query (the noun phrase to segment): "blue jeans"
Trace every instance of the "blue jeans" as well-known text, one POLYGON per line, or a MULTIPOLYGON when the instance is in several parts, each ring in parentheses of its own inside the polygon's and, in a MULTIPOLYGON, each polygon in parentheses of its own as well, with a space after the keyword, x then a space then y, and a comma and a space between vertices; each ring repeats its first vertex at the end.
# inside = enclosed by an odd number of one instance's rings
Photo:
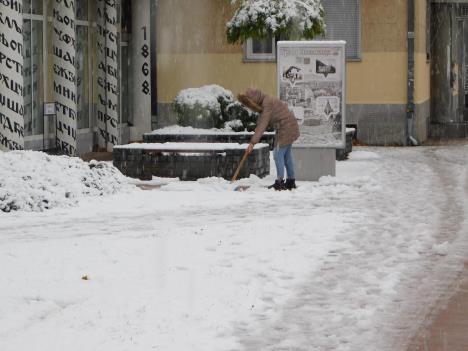
POLYGON ((275 147, 273 154, 277 172, 277 179, 284 179, 284 169, 286 166, 287 178, 295 178, 294 171, 294 163, 292 153, 292 144, 281 147, 275 147))

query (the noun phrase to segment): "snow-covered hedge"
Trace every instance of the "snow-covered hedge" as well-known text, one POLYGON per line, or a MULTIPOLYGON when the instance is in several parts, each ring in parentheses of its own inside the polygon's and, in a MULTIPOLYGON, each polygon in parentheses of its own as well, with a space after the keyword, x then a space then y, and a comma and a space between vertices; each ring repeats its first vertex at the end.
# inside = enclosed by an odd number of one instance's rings
POLYGON ((198 88, 192 88, 181 90, 174 100, 174 108, 178 115, 178 124, 182 126, 191 126, 197 128, 221 128, 226 120, 223 112, 229 104, 234 101, 234 96, 231 92, 217 85, 209 85, 198 88))
POLYGON ((258 114, 252 111, 237 101, 236 101, 228 105, 226 112, 231 122, 228 122, 224 125, 227 127, 231 127, 235 131, 244 131, 242 130, 253 131, 256 126, 256 122, 258 118, 258 114))
POLYGON ((207 129, 216 128, 220 129, 229 128, 235 131, 252 131, 255 127, 258 114, 250 110, 239 102, 234 100, 232 92, 218 85, 208 85, 197 88, 193 88, 185 89, 179 92, 174 101, 174 108, 178 115, 178 119, 177 124, 181 126, 207 129))
POLYGON ((74 205, 79 202, 80 198, 88 196, 103 196, 126 190, 130 188, 128 181, 118 170, 109 163, 93 161, 85 162, 80 159, 66 156, 51 156, 41 152, 29 151, 13 151, 11 152, 0 152, 0 211, 7 212, 18 210, 31 211, 42 211, 47 209, 74 205))
POLYGON ((226 24, 227 30, 227 38, 229 43, 244 42, 249 38, 281 37, 292 39, 311 39, 325 32, 324 11, 320 0, 232 0, 231 3, 240 3, 232 19, 226 24))

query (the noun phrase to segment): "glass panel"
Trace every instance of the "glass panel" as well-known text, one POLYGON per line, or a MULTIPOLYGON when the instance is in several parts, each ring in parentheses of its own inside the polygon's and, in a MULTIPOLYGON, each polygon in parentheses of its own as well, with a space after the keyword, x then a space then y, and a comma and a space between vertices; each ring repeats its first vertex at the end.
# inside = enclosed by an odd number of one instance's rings
POLYGON ((128 84, 129 74, 129 69, 128 65, 129 59, 128 46, 122 46, 121 49, 121 91, 121 101, 122 105, 121 110, 121 115, 122 113, 121 119, 122 123, 127 123, 130 109, 131 94, 129 90, 128 84))
POLYGON ((89 90, 89 71, 88 56, 89 52, 88 47, 88 26, 76 26, 76 56, 77 82, 77 125, 78 129, 89 128, 89 101, 90 97, 89 90))
POLYGON ((75 4, 76 8, 76 19, 79 20, 84 20, 84 21, 88 20, 88 0, 76 0, 75 4))
MULTIPOLYGON (((122 94, 122 87, 123 83, 121 79, 121 73, 120 71, 122 67, 122 52, 121 39, 122 35, 119 31, 119 27, 117 27, 117 48, 118 60, 117 64, 118 66, 118 70, 117 75, 118 73, 117 83, 118 95, 117 99, 118 103, 118 112, 119 124, 123 123, 122 120, 122 113, 123 107, 122 105, 124 101, 122 94)), ((120 17, 121 16, 117 16, 118 20, 120 17)), ((120 20, 117 22, 120 23, 120 20)))
MULTIPOLYGON (((96 119, 97 113, 97 103, 98 99, 97 94, 98 89, 97 84, 97 66, 98 62, 97 45, 96 39, 97 39, 96 27, 91 27, 89 39, 90 40, 89 47, 91 48, 90 53, 91 57, 91 64, 90 68, 91 72, 91 82, 90 103, 92 106, 91 119, 90 123, 92 128, 96 127, 97 123, 96 119)), ((91 6, 95 6, 95 2, 91 2, 91 6)))
POLYGON ((252 39, 252 53, 255 54, 262 54, 266 53, 270 54, 273 53, 272 39, 270 38, 266 38, 268 39, 252 39))
POLYGON ((23 12, 26 14, 33 14, 42 15, 43 13, 43 0, 23 0, 23 12))
POLYGON ((122 24, 121 25, 121 32, 126 33, 131 33, 131 24, 132 26, 131 19, 131 1, 129 0, 122 0, 121 5, 121 9, 122 13, 121 20, 122 24))
POLYGON ((24 101, 25 105, 24 114, 24 120, 25 126, 24 130, 25 136, 43 134, 43 115, 42 111, 43 101, 43 73, 42 75, 43 60, 42 21, 37 21, 25 20, 23 29, 24 51, 24 101))
POLYGON ((88 2, 88 11, 89 21, 96 21, 97 11, 97 3, 95 0, 93 1, 88 2))

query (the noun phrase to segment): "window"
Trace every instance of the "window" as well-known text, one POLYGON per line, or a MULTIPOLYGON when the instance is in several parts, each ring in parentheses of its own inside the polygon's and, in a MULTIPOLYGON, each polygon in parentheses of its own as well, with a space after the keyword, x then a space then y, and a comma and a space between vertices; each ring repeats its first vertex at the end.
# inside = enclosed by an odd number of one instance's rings
POLYGON ((85 21, 89 20, 88 19, 88 1, 86 0, 79 0, 75 1, 76 20, 85 21))
MULTIPOLYGON (((361 56, 361 30, 360 7, 360 0, 327 0, 322 2, 325 13, 326 33, 323 40, 346 40, 346 60, 360 60, 361 56)), ((276 60, 275 38, 262 40, 252 39, 248 39, 244 45, 244 61, 272 61, 276 60)))
POLYGON ((24 88, 24 135, 28 137, 42 134, 44 129, 42 111, 44 91, 43 58, 43 16, 37 14, 42 12, 42 1, 33 1, 31 6, 31 1, 25 1, 23 11, 23 54, 24 60, 23 64, 24 88))
POLYGON ((42 15, 43 13, 43 1, 41 0, 24 0, 23 3, 23 13, 25 14, 42 15))
POLYGON ((78 129, 84 129, 89 128, 90 104, 90 89, 89 56, 88 33, 88 25, 77 25, 76 28, 76 57, 75 55, 77 81, 76 79, 77 101, 77 125, 78 129))
POLYGON ((276 53, 275 40, 274 38, 260 39, 253 39, 249 38, 246 42, 244 46, 244 61, 274 61, 276 58, 276 53))
POLYGON ((346 47, 346 58, 349 60, 359 60, 361 57, 361 32, 360 9, 360 0, 349 0, 345 1, 341 0, 329 0, 325 1, 321 1, 325 12, 326 31, 325 40, 344 40, 347 42, 346 47))

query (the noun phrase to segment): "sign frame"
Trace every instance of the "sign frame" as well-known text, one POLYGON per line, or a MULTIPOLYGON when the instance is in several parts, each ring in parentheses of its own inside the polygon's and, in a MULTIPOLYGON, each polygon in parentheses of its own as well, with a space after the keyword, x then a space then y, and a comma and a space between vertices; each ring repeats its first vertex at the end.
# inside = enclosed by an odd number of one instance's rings
POLYGON ((301 137, 295 142, 300 145, 315 148, 330 148, 343 149, 346 145, 346 65, 345 50, 346 42, 341 40, 337 41, 277 41, 277 97, 286 103, 295 114, 297 119, 301 121, 300 125, 301 137), (291 99, 285 100, 285 93, 281 94, 281 89, 292 91, 296 83, 295 78, 301 80, 298 85, 306 87, 308 82, 318 90, 323 90, 320 85, 333 85, 335 90, 341 88, 337 96, 317 96, 314 89, 310 87, 312 98, 301 98, 302 107, 294 107, 291 103, 291 99), (294 55, 287 55, 287 50, 301 52, 296 55, 296 61, 316 65, 315 71, 308 74, 302 74, 300 65, 291 65, 291 59, 294 55), (313 111, 314 117, 317 117, 317 104, 325 104, 324 97, 326 101, 325 117, 312 119, 305 118, 305 112, 313 111), (319 60, 326 54, 332 55, 336 55, 336 60, 332 61, 336 67, 327 64, 326 60, 319 60), (336 125, 340 125, 341 130, 332 131, 336 125), (323 53, 323 55, 313 55, 314 51, 323 53), (327 128, 331 130, 327 133, 321 132, 327 128), (306 121, 311 125, 302 125, 306 121), (301 118, 296 116, 302 113, 301 118), (287 70, 282 69, 289 66, 287 70), (313 104, 308 102, 314 100, 313 104))

